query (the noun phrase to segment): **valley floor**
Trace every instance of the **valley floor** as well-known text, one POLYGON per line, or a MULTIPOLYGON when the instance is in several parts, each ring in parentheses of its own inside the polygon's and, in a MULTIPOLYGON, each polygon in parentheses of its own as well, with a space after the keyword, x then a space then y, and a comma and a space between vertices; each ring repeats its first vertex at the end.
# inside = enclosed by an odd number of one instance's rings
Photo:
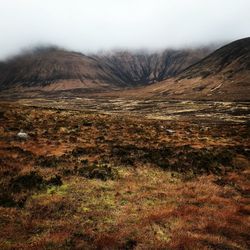
POLYGON ((178 102, 148 101, 100 100, 97 104, 93 99, 77 99, 73 100, 67 99, 59 101, 41 99, 37 100, 21 100, 14 102, 0 102, 0 249, 235 249, 249 249, 250 213, 249 199, 250 151, 249 103, 178 102), (17 134, 22 128, 28 135, 27 139, 18 138, 17 134))

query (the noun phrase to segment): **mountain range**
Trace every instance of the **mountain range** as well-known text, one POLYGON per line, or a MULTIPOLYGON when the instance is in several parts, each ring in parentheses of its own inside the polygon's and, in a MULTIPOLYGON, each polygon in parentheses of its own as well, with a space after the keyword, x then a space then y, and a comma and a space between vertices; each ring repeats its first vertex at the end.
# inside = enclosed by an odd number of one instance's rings
POLYGON ((117 96, 158 97, 170 99, 241 100, 250 100, 250 38, 245 38, 228 44, 216 50, 211 46, 194 49, 182 49, 176 50, 170 49, 159 52, 127 51, 118 51, 107 53, 88 55, 55 47, 40 47, 9 59, 0 63, 0 87, 1 93, 10 93, 30 91, 37 91, 45 93, 68 92, 78 90, 79 94, 102 93, 117 96))

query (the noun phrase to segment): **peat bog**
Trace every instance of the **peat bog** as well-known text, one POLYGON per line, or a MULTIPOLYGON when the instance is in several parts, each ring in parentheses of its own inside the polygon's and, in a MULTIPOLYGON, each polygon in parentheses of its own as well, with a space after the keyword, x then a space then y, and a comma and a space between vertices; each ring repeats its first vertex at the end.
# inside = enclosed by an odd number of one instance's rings
POLYGON ((58 101, 51 99, 26 99, 13 102, 1 101, 0 110, 0 249, 249 249, 249 211, 249 170, 250 150, 249 103, 197 102, 167 102, 160 100, 87 99, 82 98, 70 99, 65 98, 58 101), (17 138, 17 133, 22 130, 28 134, 28 139, 17 138))

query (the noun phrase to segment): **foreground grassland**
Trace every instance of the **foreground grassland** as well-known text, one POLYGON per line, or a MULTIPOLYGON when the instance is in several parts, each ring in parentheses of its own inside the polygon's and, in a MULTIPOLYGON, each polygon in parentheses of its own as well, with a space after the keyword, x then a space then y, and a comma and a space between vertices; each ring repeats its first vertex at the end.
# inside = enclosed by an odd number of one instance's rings
POLYGON ((206 123, 193 120, 164 120, 146 119, 142 116, 115 114, 90 113, 79 111, 11 105, 3 102, 0 107, 0 249, 250 249, 249 197, 250 129, 248 123, 224 122, 206 123), (17 133, 22 129, 28 133, 28 139, 17 139, 17 133))

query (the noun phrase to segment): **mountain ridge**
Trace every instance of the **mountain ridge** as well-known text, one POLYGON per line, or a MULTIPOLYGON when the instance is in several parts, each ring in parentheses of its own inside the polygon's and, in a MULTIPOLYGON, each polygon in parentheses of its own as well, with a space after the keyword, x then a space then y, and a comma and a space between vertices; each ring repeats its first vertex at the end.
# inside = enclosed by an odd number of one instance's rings
POLYGON ((250 39, 249 37, 241 39, 228 44, 218 49, 198 62, 188 67, 182 72, 178 76, 147 87, 143 89, 138 90, 138 95, 141 96, 143 95, 149 97, 157 97, 172 99, 208 100, 226 100, 231 101, 250 100, 250 39))
POLYGON ((209 50, 166 50, 161 53, 134 53, 126 51, 103 55, 93 55, 89 56, 75 52, 70 52, 63 50, 53 49, 46 51, 42 50, 28 56, 26 55, 15 58, 0 64, 0 87, 3 93, 5 87, 7 94, 11 92, 18 98, 19 93, 27 91, 27 96, 29 96, 29 91, 40 91, 44 97, 45 95, 55 96, 57 92, 62 96, 81 96, 88 95, 97 96, 145 98, 156 98, 190 100, 212 100, 241 101, 250 100, 250 38, 248 37, 230 43, 208 54, 209 50))
POLYGON ((41 48, 12 58, 7 61, 0 64, 0 89, 6 89, 18 86, 23 87, 50 90, 48 91, 81 88, 111 89, 132 87, 151 84, 174 76, 180 72, 186 67, 201 59, 212 50, 208 48, 188 50, 166 50, 161 53, 147 53, 131 52, 127 51, 123 52, 116 52, 111 55, 85 55, 81 53, 71 51, 67 51, 59 48, 52 47, 50 48, 41 48))

